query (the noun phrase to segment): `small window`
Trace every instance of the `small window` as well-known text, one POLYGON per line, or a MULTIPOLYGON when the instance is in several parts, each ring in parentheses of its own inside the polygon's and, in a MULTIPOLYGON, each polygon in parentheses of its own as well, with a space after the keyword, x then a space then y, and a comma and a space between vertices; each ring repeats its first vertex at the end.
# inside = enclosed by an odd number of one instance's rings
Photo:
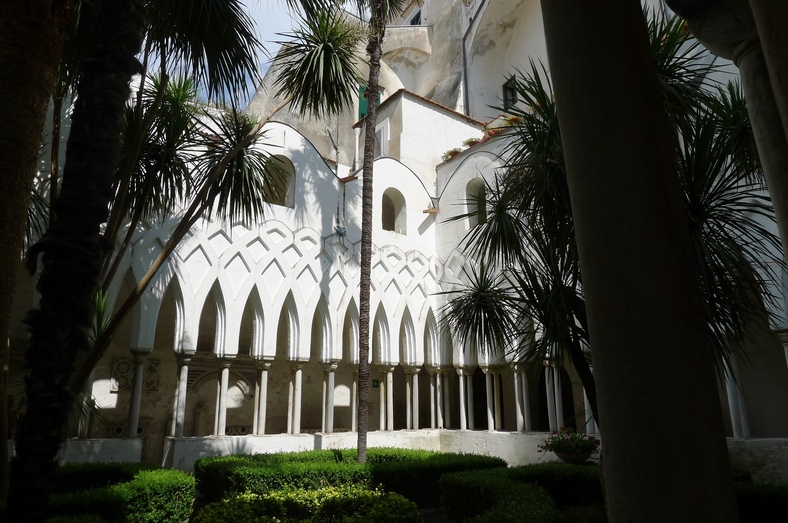
POLYGON ((405 200, 403 196, 397 189, 389 188, 384 192, 381 203, 382 229, 395 232, 399 234, 407 234, 407 212, 405 200))
POLYGON ((416 12, 416 13, 410 20, 410 25, 421 25, 421 19, 422 21, 421 14, 421 10, 420 10, 416 12))
POLYGON ((287 157, 276 155, 278 156, 271 156, 266 163, 266 178, 264 182, 264 193, 265 201, 271 204, 294 208, 295 179, 295 170, 291 161, 287 157))
MULTIPOLYGON (((368 98, 366 93, 367 87, 364 85, 359 85, 359 96, 358 119, 361 120, 368 112, 368 98)), ((381 93, 379 90, 378 97, 378 104, 380 104, 381 97, 381 93)))
POLYGON ((388 144, 389 140, 388 123, 388 118, 376 126, 374 157, 376 158, 388 156, 388 144))
POLYGON ((518 103, 518 96, 516 86, 516 77, 511 77, 503 84, 502 91, 503 106, 504 110, 508 109, 514 106, 518 103))
POLYGON ((468 223, 469 229, 477 225, 485 223, 487 219, 486 192, 486 186, 484 182, 480 177, 468 183, 466 187, 466 208, 469 221, 468 223))

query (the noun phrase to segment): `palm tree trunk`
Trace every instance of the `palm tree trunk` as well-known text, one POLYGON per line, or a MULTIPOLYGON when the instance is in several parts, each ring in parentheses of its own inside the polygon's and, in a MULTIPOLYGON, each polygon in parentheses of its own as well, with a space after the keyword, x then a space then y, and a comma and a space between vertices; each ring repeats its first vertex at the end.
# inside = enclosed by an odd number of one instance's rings
POLYGON ((366 92, 368 103, 368 112, 365 118, 365 133, 362 178, 362 218, 359 303, 359 366, 358 389, 358 463, 366 463, 368 422, 370 331, 370 292, 372 245, 373 170, 375 135, 377 117, 381 50, 385 29, 385 22, 378 3, 373 3, 371 7, 370 34, 367 50, 369 57, 369 74, 366 92))
POLYGON ((618 0, 603 3, 568 0, 542 0, 541 5, 563 144, 587 310, 602 428, 605 487, 610 521, 732 522, 738 520, 706 317, 696 274, 688 224, 675 162, 674 143, 652 59, 640 1, 618 0), (669 485, 670 496, 665 496, 665 485, 669 485), (599 32, 602 26, 616 29, 599 32))
MULTIPOLYGON (((0 187, 0 277, 0 361, 8 362, 9 338, 12 307, 20 265, 20 258, 23 244, 28 202, 36 169, 36 162, 54 77, 61 57, 66 34, 74 24, 75 6, 74 0, 55 0, 49 3, 17 1, 0 2, 0 18, 3 22, 3 29, 0 33, 0 90, 3 94, 3 116, 0 120, 0 187)), ((8 489, 7 432, 0 433, 0 498, 5 499, 8 489)), ((5 387, 0 398, 0 418, 7 419, 5 387)))
POLYGON ((30 372, 26 380, 27 411, 20 423, 17 435, 17 456, 11 464, 12 479, 8 510, 8 521, 40 522, 45 518, 57 454, 62 442, 63 428, 75 398, 65 389, 76 359, 88 346, 87 333, 94 318, 95 295, 101 266, 107 247, 101 240, 100 225, 106 221, 112 192, 112 182, 118 160, 123 111, 129 96, 129 80, 140 68, 135 56, 139 52, 143 19, 134 0, 105 0, 99 3, 83 3, 81 15, 90 33, 83 50, 83 74, 78 87, 61 193, 54 209, 58 217, 55 225, 34 249, 42 254, 43 269, 38 285, 41 296, 40 309, 31 313, 29 320, 31 336, 26 356, 30 372))

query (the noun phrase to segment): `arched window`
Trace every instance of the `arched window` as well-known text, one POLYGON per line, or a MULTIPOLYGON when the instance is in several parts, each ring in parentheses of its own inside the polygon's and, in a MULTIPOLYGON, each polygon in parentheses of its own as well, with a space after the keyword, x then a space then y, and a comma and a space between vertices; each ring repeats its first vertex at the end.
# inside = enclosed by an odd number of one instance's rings
POLYGON ((469 219, 469 229, 479 224, 485 223, 487 218, 486 207, 486 187, 483 179, 477 178, 468 183, 466 187, 466 200, 467 212, 469 219))
POLYGON ((265 201, 272 204, 294 208, 295 177, 295 170, 291 161, 287 158, 280 155, 270 157, 266 163, 266 178, 264 186, 265 201))
POLYGON ((397 189, 389 188, 383 193, 381 206, 382 218, 382 226, 383 230, 393 231, 399 234, 407 234, 407 212, 405 200, 403 196, 397 189))

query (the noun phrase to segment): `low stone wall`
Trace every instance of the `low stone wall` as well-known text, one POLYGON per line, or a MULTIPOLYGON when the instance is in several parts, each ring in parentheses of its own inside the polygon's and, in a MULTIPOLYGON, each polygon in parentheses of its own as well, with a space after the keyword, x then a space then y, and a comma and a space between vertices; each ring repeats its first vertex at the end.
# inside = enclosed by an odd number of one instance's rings
POLYGON ((62 463, 84 463, 107 462, 140 462, 142 455, 142 439, 136 438, 132 439, 71 439, 66 441, 62 451, 62 463))
MULTIPOLYGON (((542 454, 537 452, 537 445, 543 442, 547 435, 542 433, 496 432, 423 429, 422 430, 376 431, 368 433, 368 447, 396 447, 437 451, 479 454, 503 458, 511 466, 540 462, 555 461, 553 453, 542 454)), ((205 437, 201 438, 168 438, 169 447, 166 452, 169 458, 168 464, 178 469, 192 472, 194 462, 201 457, 221 455, 287 452, 321 449, 334 449, 355 448, 357 444, 357 433, 336 433, 332 434, 319 434, 205 437)))
POLYGON ((748 439, 740 439, 728 438, 729 453, 731 460, 731 465, 734 471, 745 471, 750 473, 754 482, 779 483, 788 483, 788 439, 778 438, 748 439))

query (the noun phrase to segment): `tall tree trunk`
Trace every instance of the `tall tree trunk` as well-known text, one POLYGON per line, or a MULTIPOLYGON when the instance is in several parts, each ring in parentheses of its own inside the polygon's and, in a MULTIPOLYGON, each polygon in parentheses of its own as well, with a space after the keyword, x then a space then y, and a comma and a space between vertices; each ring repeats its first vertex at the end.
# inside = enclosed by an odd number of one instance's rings
POLYGON ((542 0, 547 47, 563 140, 580 263, 582 272, 602 429, 605 484, 610 523, 653 521, 693 522, 710 521, 722 523, 737 521, 731 476, 704 308, 698 283, 669 124, 661 98, 639 0, 580 2, 572 0, 542 0))
POLYGON ((78 86, 61 192, 54 209, 58 217, 55 225, 33 250, 42 253, 43 269, 38 285, 41 296, 40 309, 32 312, 29 318, 31 337, 26 357, 30 372, 26 379, 27 411, 20 423, 17 435, 17 455, 11 466, 12 479, 8 510, 9 522, 40 522, 45 518, 57 454, 61 446, 64 426, 75 398, 65 389, 77 357, 88 349, 87 333, 94 318, 95 297, 101 265, 108 247, 101 241, 100 226, 106 221, 112 192, 112 180, 117 166, 123 111, 129 96, 129 80, 141 68, 134 56, 139 52, 143 20, 138 3, 131 0, 105 0, 101 2, 83 3, 81 16, 90 34, 83 50, 83 73, 78 86))
MULTIPOLYGON (((0 307, 0 361, 7 362, 11 314, 20 262, 28 206, 48 103, 66 35, 73 25, 75 18, 75 2, 71 0, 54 0, 48 4, 44 2, 14 0, 0 2, 0 18, 4 27, 0 33, 0 90, 3 94, 3 116, 0 120, 0 174, 2 178, 0 194, 0 307)), ((7 436, 4 432, 0 438, 0 496, 4 499, 8 489, 7 474, 7 436)), ((6 418, 6 398, 4 393, 0 401, 0 417, 6 418)))
POLYGON ((369 74, 366 91, 368 110, 365 120, 365 133, 362 178, 362 217, 359 306, 359 366, 358 389, 358 463, 366 463, 368 422, 370 331, 370 289, 372 246, 373 170, 376 123, 379 100, 379 79, 382 42, 385 31, 385 23, 379 3, 373 2, 371 7, 370 34, 367 50, 369 57, 369 74))

